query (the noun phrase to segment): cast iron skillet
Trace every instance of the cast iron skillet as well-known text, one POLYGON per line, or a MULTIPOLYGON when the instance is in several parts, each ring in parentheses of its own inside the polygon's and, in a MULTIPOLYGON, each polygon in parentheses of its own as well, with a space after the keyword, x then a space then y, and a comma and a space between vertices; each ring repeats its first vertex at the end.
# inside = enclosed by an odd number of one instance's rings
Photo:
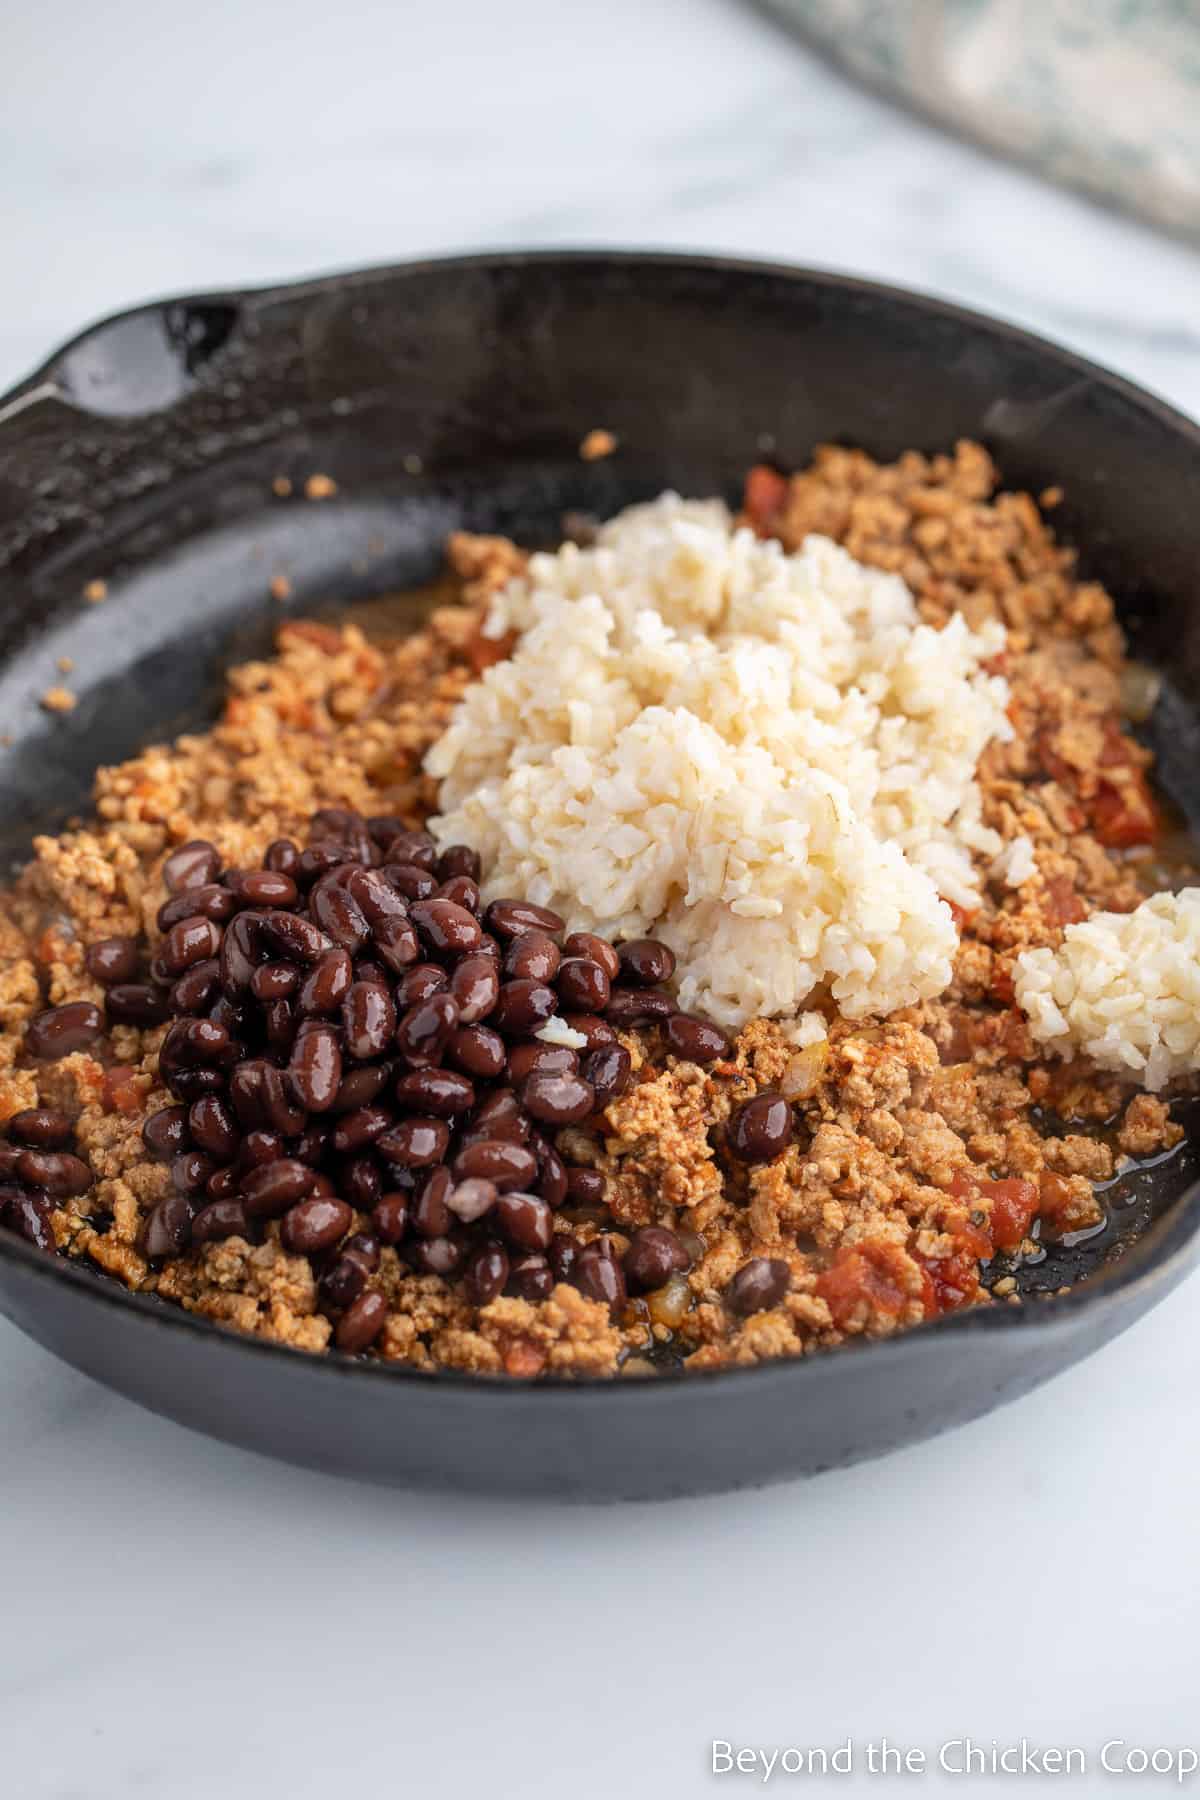
MULTIPOLYGON (((1166 783, 1185 811, 1200 801, 1193 702, 1200 694, 1200 433, 1192 423, 1122 381, 1026 333, 926 298, 833 275, 722 260, 634 254, 552 254, 466 258, 340 276, 273 291, 199 296, 144 307, 92 327, 0 405, 0 723, 14 741, 4 752, 3 850, 10 862, 26 853, 31 835, 85 806, 94 767, 213 715, 225 666, 266 646, 281 608, 267 597, 269 575, 286 570, 302 613, 429 579, 447 530, 460 525, 553 542, 564 509, 604 513, 665 488, 736 495, 745 466, 766 454, 788 468, 831 437, 885 456, 974 436, 990 445, 1012 486, 1066 485, 1060 528, 1117 596, 1140 651, 1172 671, 1152 732, 1166 783), (63 654, 74 658, 78 710, 51 721, 37 704, 63 654), (271 480, 320 471, 338 480, 338 498, 318 504, 276 498, 271 480), (599 424, 619 434, 620 454, 588 465, 576 453, 582 435, 599 424), (80 592, 95 577, 109 583, 107 603, 88 607, 80 592)), ((0 1308, 49 1349, 112 1387, 194 1428, 294 1462, 394 1483, 579 1499, 666 1496, 729 1488, 846 1464, 952 1426, 1027 1391, 1122 1330, 1177 1283, 1196 1256, 1200 1206, 1190 1149, 1127 1186, 1101 1239, 1048 1256, 1026 1285, 1071 1292, 951 1318, 888 1341, 753 1369, 652 1380, 529 1385, 315 1359, 233 1335, 0 1236, 0 1308)))

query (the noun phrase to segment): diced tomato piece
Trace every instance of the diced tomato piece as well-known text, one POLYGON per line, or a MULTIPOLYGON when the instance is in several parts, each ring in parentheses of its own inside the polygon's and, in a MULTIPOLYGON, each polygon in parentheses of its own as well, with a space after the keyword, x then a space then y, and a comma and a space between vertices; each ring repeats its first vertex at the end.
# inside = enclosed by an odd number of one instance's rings
POLYGON ((1086 908, 1080 899, 1068 876, 1056 874, 1047 880, 1047 914, 1053 923, 1063 926, 1080 921, 1086 917, 1086 908))
POLYGON ((766 465, 755 465, 748 472, 745 482, 743 507, 750 521, 759 535, 766 535, 783 506, 788 488, 788 478, 766 465))
POLYGON ((980 1292, 978 1263, 964 1253, 955 1253, 948 1257, 923 1261, 923 1267, 932 1299, 926 1298, 926 1316, 933 1317, 962 1308, 975 1302, 980 1292))
POLYGON ((1075 1204, 1069 1181, 1057 1173, 1046 1171, 1040 1176, 1038 1210, 1052 1230, 1060 1229, 1064 1219, 1070 1216, 1075 1204))
POLYGON ((1008 1178, 987 1183, 986 1190, 991 1199, 989 1226, 991 1236, 997 1248, 1008 1251, 1017 1250, 1027 1233, 1038 1206, 1039 1192, 1034 1183, 1022 1178, 1008 1178))
POLYGON ((833 1264, 818 1277, 815 1291, 828 1305, 835 1324, 840 1330, 852 1322, 863 1306, 891 1317, 897 1316, 905 1304, 906 1296, 890 1266, 897 1253, 897 1247, 889 1244, 866 1242, 857 1246, 840 1248, 836 1253, 833 1264))
POLYGON ((997 960, 994 965, 988 992, 991 999, 1002 1005, 1011 1006, 1016 998, 1011 965, 997 960))
POLYGON ((968 911, 952 900, 945 902, 949 906, 956 928, 960 934, 969 927, 976 914, 977 909, 968 911))
POLYGON ((479 676, 488 668, 510 656, 516 640, 516 633, 510 633, 498 638, 488 638, 478 631, 468 642, 465 648, 467 659, 474 673, 479 676))
POLYGON ((1140 771, 1130 771, 1125 783, 1119 788, 1103 779, 1090 805, 1090 821, 1096 837, 1106 848, 1126 848, 1153 843, 1159 832, 1158 813, 1147 783, 1140 771))
POLYGON ((126 1065, 117 1065, 105 1070, 102 1080, 100 1091, 101 1104, 106 1112, 132 1113, 138 1110, 141 1098, 133 1068, 126 1065))

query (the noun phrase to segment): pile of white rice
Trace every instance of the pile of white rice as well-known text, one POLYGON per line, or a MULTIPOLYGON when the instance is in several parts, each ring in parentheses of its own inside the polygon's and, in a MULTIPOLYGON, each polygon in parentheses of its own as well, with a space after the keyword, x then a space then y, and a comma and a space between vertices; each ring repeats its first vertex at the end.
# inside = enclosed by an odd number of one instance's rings
POLYGON ((1034 1037, 1052 1052, 1068 1056, 1081 1049, 1102 1067, 1136 1077, 1148 1090, 1157 1091, 1173 1077, 1200 1069, 1200 888, 1187 888, 1176 894, 1155 895, 1127 914, 1099 913, 1066 928, 1058 951, 1042 948, 1021 953, 1014 974, 1015 996, 1028 1018, 1034 1037))
POLYGON ((687 502, 671 494, 621 514, 602 529, 595 547, 537 556, 494 602, 488 633, 521 632, 516 651, 473 684, 425 766, 441 783, 437 837, 475 845, 490 870, 488 895, 518 894, 561 911, 573 929, 662 937, 679 956, 679 1001, 735 1026, 756 1015, 794 1016, 814 989, 826 987, 845 1015, 882 1014, 944 990, 958 938, 946 898, 971 908, 978 896, 976 857, 995 858, 1002 842, 981 824, 975 765, 990 739, 1008 737, 1007 684, 980 667, 1005 644, 999 624, 974 634, 957 615, 941 632, 920 624, 912 596, 901 579, 860 565, 831 541, 813 535, 795 555, 737 529, 721 502, 687 502))

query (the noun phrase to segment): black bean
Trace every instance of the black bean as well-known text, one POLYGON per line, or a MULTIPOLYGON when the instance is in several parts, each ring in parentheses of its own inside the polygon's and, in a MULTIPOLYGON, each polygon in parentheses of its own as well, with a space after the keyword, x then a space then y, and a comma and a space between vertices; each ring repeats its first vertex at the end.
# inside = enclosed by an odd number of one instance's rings
POLYGON ((570 1012, 564 1015, 564 1023, 572 1030, 585 1038, 584 1051, 591 1051, 617 1042, 616 1034, 612 1026, 603 1018, 594 1014, 570 1012))
POLYGON ((331 1144, 334 1151, 340 1154, 347 1154, 362 1150, 382 1136, 394 1122, 394 1116, 388 1108, 369 1105, 340 1116, 331 1136, 331 1144))
POLYGON ((390 1046, 396 1023, 396 1010, 390 992, 386 987, 367 980, 356 980, 350 988, 342 1004, 342 1026, 346 1051, 357 1060, 366 1061, 383 1055, 390 1046))
POLYGON ((604 1204, 608 1183, 602 1172, 592 1168, 570 1168, 567 1173, 568 1197, 572 1203, 595 1206, 604 1204))
POLYGON ((10 1117, 7 1128, 11 1137, 21 1143, 44 1149, 62 1148, 74 1135, 72 1123, 67 1116, 56 1110, 40 1107, 21 1110, 10 1117))
POLYGON ((169 1011, 173 1013, 198 1014, 207 1010, 219 992, 220 967, 218 959, 209 959, 195 965, 173 983, 167 995, 169 1011))
POLYGON ((472 1253, 466 1265, 464 1283, 467 1296, 476 1306, 482 1308, 498 1297, 504 1288, 509 1276, 510 1265, 507 1253, 499 1244, 485 1243, 472 1253))
POLYGON ((238 1157, 238 1166, 243 1170, 261 1166, 277 1160, 284 1155, 284 1140, 277 1132, 269 1130, 255 1130, 248 1133, 242 1141, 238 1157))
POLYGON ((494 959, 481 953, 464 957, 454 968, 450 977, 449 990, 459 1007, 460 1020, 465 1024, 474 1023, 487 1017, 495 1006, 500 990, 499 974, 494 959))
POLYGON ((479 1178, 469 1178, 451 1187, 446 1199, 446 1206, 464 1224, 473 1223, 493 1209, 498 1197, 498 1191, 493 1182, 479 1178))
POLYGON ((93 979, 105 986, 132 981, 137 972, 139 960, 138 939, 128 936, 113 936, 92 942, 85 951, 85 967, 93 979))
POLYGON ((99 1008, 90 1002, 73 1002, 49 1008, 37 1014, 29 1024, 25 1037, 25 1047, 30 1055, 40 1060, 56 1060, 84 1049, 102 1034, 104 1027, 104 1017, 99 1008))
POLYGON ((598 963, 590 959, 575 957, 563 961, 558 969, 555 983, 561 1004, 566 1008, 586 1013, 600 1013, 607 1006, 611 992, 611 980, 606 970, 598 963))
POLYGON ((690 1258, 676 1234, 665 1227, 647 1226, 634 1233, 624 1259, 624 1271, 630 1288, 635 1292, 647 1292, 662 1286, 671 1274, 685 1270, 690 1264, 690 1258))
POLYGON ((553 1208, 559 1207, 566 1198, 568 1190, 566 1166, 554 1145, 539 1137, 531 1143, 538 1161, 539 1172, 535 1190, 553 1208))
POLYGON ((669 1017, 674 1010, 674 1001, 664 992, 656 988, 613 987, 606 1010, 606 1018, 615 1026, 626 1029, 669 1017))
POLYGON ((384 1185, 381 1169, 373 1156, 368 1153, 361 1153, 350 1158, 343 1164, 338 1174, 338 1189, 356 1209, 369 1213, 382 1197, 384 1185))
POLYGON ((400 1243, 408 1227, 410 1195, 398 1190, 383 1194, 372 1210, 372 1221, 376 1230, 384 1241, 390 1244, 400 1243))
POLYGON ((245 1206, 240 1199, 231 1195, 216 1199, 197 1213, 191 1224, 191 1242, 197 1244, 222 1240, 235 1236, 248 1238, 251 1228, 245 1206))
POLYGON ((402 829, 387 837, 385 847, 389 861, 410 864, 431 873, 437 868, 438 854, 436 843, 428 832, 402 829))
MULTIPOLYGON (((296 1158, 316 1168, 325 1156, 331 1134, 331 1128, 324 1124, 309 1124, 296 1140, 291 1152, 296 1158)), ((249 1134, 253 1137, 271 1138, 277 1134, 267 1132, 249 1134)), ((281 1147, 275 1154, 283 1154, 281 1147)))
POLYGON ((345 863, 346 858, 345 847, 339 843, 312 843, 302 851, 296 868, 292 873, 301 888, 309 888, 319 879, 345 863))
POLYGON ((289 1049, 295 1037, 297 1022, 292 1004, 286 998, 270 1002, 265 1008, 263 1016, 267 1041, 272 1048, 281 1052, 289 1049))
POLYGON ((331 1305, 341 1308, 349 1308, 363 1291, 368 1277, 361 1261, 355 1257, 342 1254, 331 1265, 322 1277, 320 1285, 323 1298, 331 1305))
POLYGON ((477 1108, 472 1119, 467 1122, 467 1128, 479 1139, 490 1137, 523 1143, 530 1137, 532 1128, 529 1119, 512 1088, 499 1088, 490 1093, 477 1108))
POLYGON ((212 883, 184 891, 162 904, 156 916, 157 927, 164 933, 185 918, 201 915, 219 924, 227 923, 239 909, 239 900, 229 889, 219 883, 212 883))
POLYGON ((586 1080, 592 1084, 596 1109, 604 1108, 625 1092, 632 1077, 632 1061, 629 1053, 621 1044, 614 1044, 591 1052, 584 1059, 581 1072, 586 1080))
POLYGON ((334 1338, 337 1348, 345 1354, 356 1355, 365 1352, 377 1339, 386 1321, 388 1310, 387 1300, 380 1292, 372 1290, 360 1295, 345 1312, 335 1328, 334 1338))
POLYGON ((307 1017, 331 1013, 341 1005, 353 982, 353 964, 349 952, 344 948, 338 947, 327 952, 312 966, 301 986, 297 1003, 300 1013, 307 1017))
POLYGON ((367 820, 361 812, 353 808, 337 806, 328 806, 317 809, 312 815, 309 822, 310 835, 314 838, 332 838, 339 840, 369 831, 367 820))
POLYGON ((553 982, 562 959, 559 948, 552 938, 540 931, 528 931, 510 941, 504 952, 502 966, 504 977, 508 980, 524 980, 542 983, 553 982))
POLYGON ((42 1196, 14 1187, 0 1198, 0 1216, 9 1227, 33 1246, 51 1254, 56 1252, 57 1247, 52 1225, 50 1203, 42 1196))
POLYGON ((427 900, 435 894, 438 883, 432 873, 414 864, 388 860, 382 871, 386 880, 405 901, 413 903, 427 900))
POLYGON ((358 906, 374 934, 376 928, 390 921, 403 921, 407 911, 405 900, 379 869, 356 868, 346 880, 346 890, 358 906))
POLYGON ((748 1316, 760 1310, 776 1305, 786 1294, 790 1280, 790 1270, 788 1264, 780 1259, 756 1258, 745 1264, 732 1279, 725 1293, 725 1304, 736 1314, 748 1316))
POLYGON ((342 885, 335 871, 320 880, 311 892, 309 903, 312 915, 318 926, 336 943, 353 953, 358 951, 370 936, 370 928, 364 912, 348 889, 342 885))
POLYGON ((442 1120, 428 1117, 409 1117, 392 1126, 378 1141, 379 1150, 389 1161, 403 1167, 418 1168, 430 1166, 443 1160, 449 1145, 450 1134, 448 1125, 442 1120))
POLYGON ((669 979, 675 971, 676 961, 674 954, 665 944, 653 939, 645 938, 616 945, 621 972, 625 980, 637 986, 654 987, 669 979))
POLYGON ((485 912, 484 921, 487 930, 505 942, 527 931, 536 931, 555 936, 564 930, 564 920, 550 909, 519 900, 501 899, 491 903, 485 912))
POLYGON ((783 1152, 790 1140, 792 1125, 792 1115, 789 1103, 783 1094, 765 1089, 741 1106, 730 1122, 728 1140, 730 1152, 741 1162, 753 1165, 771 1161, 783 1152))
POLYGON ((354 1234, 348 1238, 342 1247, 342 1253, 357 1260, 368 1274, 375 1271, 379 1266, 381 1258, 381 1244, 377 1237, 370 1232, 362 1231, 354 1234))
POLYGON ((591 1114, 595 1105, 595 1094, 591 1082, 576 1074, 543 1072, 532 1075, 524 1084, 521 1095, 523 1106, 536 1120, 558 1127, 580 1122, 591 1114))
POLYGON ((17 1173, 20 1180, 32 1186, 41 1188, 54 1198, 64 1198, 83 1194, 92 1186, 93 1176, 89 1165, 80 1158, 68 1152, 26 1147, 18 1156, 17 1173))
POLYGON ((185 1150, 173 1158, 170 1170, 172 1182, 177 1192, 186 1195, 193 1195, 201 1192, 218 1166, 210 1156, 198 1150, 185 1150))
POLYGON ((481 896, 479 887, 476 881, 465 875, 459 875, 443 881, 436 891, 434 897, 446 899, 461 907, 473 915, 478 915, 481 905, 481 896))
POLYGON ((255 969, 250 982, 250 990, 255 999, 266 1003, 291 996, 301 981, 299 972, 293 964, 285 962, 274 962, 261 965, 255 969))
POLYGON ((280 1215, 309 1194, 314 1182, 313 1171, 306 1165, 293 1158, 283 1158, 255 1168, 243 1176, 242 1191, 248 1213, 252 1216, 276 1217, 280 1215))
POLYGON ((409 1215, 413 1229, 423 1238, 445 1237, 455 1222, 447 1204, 454 1185, 449 1169, 438 1167, 433 1169, 416 1193, 410 1204, 409 1215))
POLYGON ((272 871, 287 875, 295 879, 300 859, 300 850, 290 839, 282 838, 273 841, 268 847, 263 858, 264 867, 272 871))
POLYGON ((575 1268, 581 1246, 578 1241, 571 1233, 556 1233, 546 1257, 551 1270, 553 1280, 557 1282, 573 1282, 575 1268))
POLYGON ((615 948, 603 938, 587 932, 577 932, 569 935, 563 944, 564 958, 587 960, 599 965, 608 976, 610 983, 616 979, 621 965, 615 948))
POLYGON ((297 1100, 307 1111, 322 1112, 330 1108, 336 1097, 342 1074, 342 1055, 337 1035, 331 1026, 319 1024, 296 1041, 289 1064, 289 1075, 297 1100))
POLYGON ((168 1161, 186 1147, 188 1140, 187 1124, 188 1120, 188 1109, 180 1105, 166 1107, 150 1115, 144 1122, 141 1135, 144 1146, 152 1157, 160 1161, 168 1161))
POLYGON ((468 846, 459 844, 447 847, 438 858, 435 871, 442 882, 465 876, 478 884, 481 874, 481 862, 478 852, 468 846))
POLYGON ((414 1268, 425 1273, 436 1274, 444 1278, 455 1275, 465 1262, 470 1248, 469 1240, 460 1234, 437 1238, 411 1240, 405 1247, 404 1254, 414 1268))
POLYGON ((188 1116, 188 1131, 195 1145, 219 1163, 226 1163, 232 1160, 239 1147, 241 1136, 232 1109, 224 1098, 215 1093, 203 1096, 192 1104, 188 1116))
POLYGON ((614 1312, 625 1304, 627 1291, 623 1268, 614 1241, 606 1234, 602 1234, 583 1246, 576 1258, 570 1278, 586 1297, 608 1305, 614 1312))
POLYGON ((671 1050, 680 1058, 702 1065, 730 1055, 730 1043, 725 1034, 709 1021, 687 1014, 676 1012, 668 1019, 664 1028, 666 1040, 671 1050))
POLYGON ((220 948, 220 979, 226 993, 235 997, 248 988, 258 961, 263 960, 259 934, 260 914, 244 911, 235 916, 225 929, 220 948))
POLYGON ((169 995, 151 983, 119 983, 108 988, 105 997, 105 1004, 108 1020, 114 1024, 127 1024, 142 1028, 152 1027, 163 1022, 170 1016, 171 1004, 169 995))
POLYGON ((278 954, 306 963, 315 963, 327 952, 333 948, 332 940, 309 918, 283 911, 272 911, 260 915, 259 933, 270 950, 278 954))
POLYGON ((390 1078, 391 1070, 388 1064, 382 1063, 366 1067, 354 1068, 344 1074, 331 1110, 338 1114, 354 1111, 373 1102, 384 1090, 390 1078))
POLYGON ((578 1068, 578 1056, 573 1050, 565 1046, 535 1042, 518 1043, 508 1050, 506 1070, 509 1081, 518 1085, 535 1073, 575 1073, 578 1068))
POLYGON ((537 1161, 532 1151, 518 1143, 495 1140, 475 1143, 462 1150, 455 1158, 452 1166, 454 1181, 461 1181, 474 1176, 492 1181, 501 1192, 532 1185, 537 1176, 537 1161))
POLYGON ((158 1262, 179 1254, 191 1240, 193 1223, 192 1208, 187 1198, 180 1192, 167 1196, 155 1206, 145 1219, 140 1236, 140 1245, 143 1255, 152 1262, 158 1262))
POLYGON ((556 1008, 557 1000, 553 989, 545 984, 530 980, 520 979, 506 982, 502 985, 497 1003, 490 1016, 490 1024, 504 1036, 531 1036, 550 1019, 556 1008))
POLYGON ((419 941, 415 929, 406 918, 386 918, 372 927, 371 946, 391 971, 398 973, 416 961, 420 954, 419 941))
POLYGON ((449 979, 446 970, 430 963, 422 962, 412 966, 402 973, 395 987, 395 998, 398 1009, 404 1010, 448 989, 449 979))
POLYGON ((210 1201, 222 1200, 236 1197, 240 1190, 240 1172, 236 1165, 230 1164, 216 1169, 205 1184, 205 1193, 210 1201))
POLYGON ((297 1203, 283 1217, 280 1234, 285 1249, 302 1254, 312 1254, 330 1248, 344 1236, 353 1222, 353 1209, 341 1198, 310 1197, 297 1203))
POLYGON ((233 1068, 229 1080, 229 1097, 243 1130, 252 1130, 267 1124, 262 1097, 262 1076, 267 1064, 260 1059, 246 1059, 233 1068))
POLYGON ((495 1079, 504 1072, 506 1053, 504 1041, 493 1031, 483 1025, 471 1024, 457 1027, 448 1037, 444 1056, 454 1067, 480 1079, 495 1079))
POLYGON ((502 958, 502 947, 497 939, 485 931, 481 936, 477 952, 478 955, 485 955, 491 958, 496 964, 498 969, 502 958))
POLYGON ((555 1278, 547 1258, 539 1252, 525 1252, 512 1258, 510 1262, 506 1293, 533 1303, 547 1298, 555 1285, 555 1278))
POLYGON ((300 1101, 290 1066, 287 1076, 271 1063, 263 1067, 260 1092, 264 1119, 270 1129, 285 1137, 294 1136, 303 1130, 307 1122, 306 1110, 300 1101))
POLYGON ((408 1008, 398 1023, 395 1033, 396 1047, 412 1067, 428 1066, 439 1062, 451 1033, 458 1023, 458 1007, 449 994, 438 992, 408 1008))
POLYGON ((520 1249, 545 1252, 554 1237, 553 1214, 548 1203, 538 1195, 526 1192, 510 1191, 500 1194, 496 1201, 491 1217, 507 1239, 520 1249))
POLYGON ((409 916, 422 938, 437 956, 459 957, 468 955, 478 947, 482 933, 478 922, 471 912, 448 899, 435 897, 415 902, 409 909, 409 916))
POLYGON ((396 1083, 394 1090, 396 1100, 404 1107, 439 1118, 448 1119, 469 1111, 475 1102, 476 1092, 474 1085, 466 1076, 454 1071, 434 1068, 421 1068, 402 1075, 396 1083))
POLYGON ((197 839, 189 841, 170 854, 163 863, 161 872, 164 883, 170 893, 175 894, 213 883, 221 868, 220 854, 211 842, 197 839))
POLYGON ((296 904, 299 898, 297 883, 290 874, 266 868, 259 868, 246 871, 238 871, 227 876, 226 884, 243 903, 257 907, 288 909, 296 904))

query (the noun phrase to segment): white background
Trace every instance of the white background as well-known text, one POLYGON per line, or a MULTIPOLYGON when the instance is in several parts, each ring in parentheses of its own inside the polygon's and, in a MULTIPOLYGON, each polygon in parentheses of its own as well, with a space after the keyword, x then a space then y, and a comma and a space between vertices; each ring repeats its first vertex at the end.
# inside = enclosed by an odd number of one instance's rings
MULTIPOLYGON (((710 1739, 783 1746, 888 1736, 929 1748, 950 1737, 1098 1746, 1112 1736, 1151 1745, 1197 1738, 1196 1400, 1200 1371, 1195 1279, 1127 1337, 1029 1400, 948 1438, 851 1473, 738 1498, 601 1512, 410 1498, 284 1469, 195 1438, 104 1393, 0 1326, 0 1790, 8 1800, 345 1795, 683 1796, 753 1787, 707 1774, 710 1739)), ((1034 324, 1200 413, 1200 257, 950 141, 851 88, 736 0, 460 0, 455 8, 393 0, 218 0, 186 8, 143 0, 38 0, 0 18, 0 383, 17 378, 66 334, 107 309, 167 290, 257 281, 441 250, 534 243, 685 245, 825 264, 918 285, 1034 324)), ((1169 1783, 1095 1776, 1067 1784, 1072 1793, 1164 1792, 1169 1783)), ((847 1792, 896 1784, 778 1777, 768 1791, 847 1792)), ((910 1791, 968 1785, 908 1777, 910 1791)))

